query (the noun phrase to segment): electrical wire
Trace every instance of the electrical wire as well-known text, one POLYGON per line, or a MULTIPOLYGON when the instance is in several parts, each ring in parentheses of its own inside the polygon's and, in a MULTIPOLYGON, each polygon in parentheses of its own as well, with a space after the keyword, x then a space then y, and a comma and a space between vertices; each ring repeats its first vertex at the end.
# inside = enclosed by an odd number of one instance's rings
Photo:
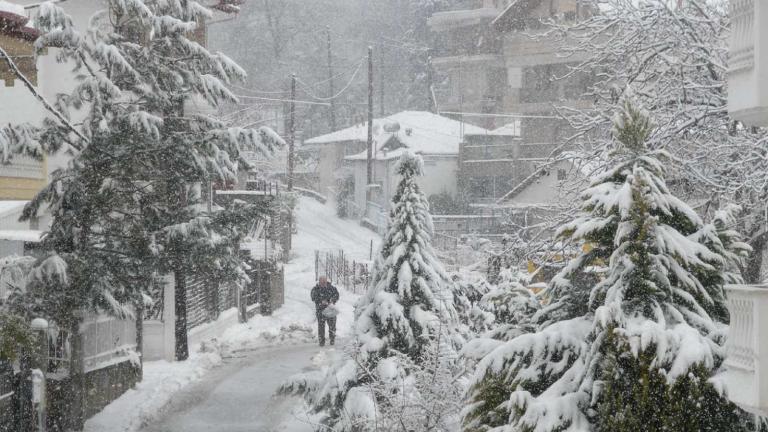
POLYGON ((245 91, 262 94, 286 94, 290 92, 288 90, 274 91, 265 91, 249 88, 234 84, 230 84, 231 87, 244 91, 245 91))
POLYGON ((235 94, 236 98, 247 99, 264 100, 268 101, 285 102, 292 102, 300 104, 330 106, 329 103, 309 101, 288 99, 270 98, 253 96, 243 95, 239 95, 235 94))
POLYGON ((562 117, 555 116, 539 115, 528 115, 508 113, 501 113, 497 114, 493 113, 481 113, 467 112, 445 111, 439 111, 438 114, 460 115, 464 116, 473 117, 491 117, 510 118, 533 119, 561 119, 562 117))
POLYGON ((362 59, 358 64, 350 79, 346 85, 336 94, 332 96, 328 97, 320 97, 313 94, 309 89, 309 85, 301 80, 297 78, 297 82, 301 83, 304 87, 305 92, 311 97, 317 100, 324 101, 330 101, 336 99, 344 93, 350 88, 358 74, 362 66, 363 62, 362 59))

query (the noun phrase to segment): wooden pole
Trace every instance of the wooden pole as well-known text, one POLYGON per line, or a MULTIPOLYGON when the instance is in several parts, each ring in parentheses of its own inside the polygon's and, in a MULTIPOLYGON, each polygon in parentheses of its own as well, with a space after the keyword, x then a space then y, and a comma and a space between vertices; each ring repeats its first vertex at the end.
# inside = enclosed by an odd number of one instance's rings
POLYGON ((330 124, 331 131, 336 131, 335 103, 335 98, 333 98, 335 92, 334 87, 333 73, 332 56, 331 39, 330 26, 326 26, 327 40, 327 46, 328 68, 329 90, 330 104, 329 108, 330 124))
POLYGON ((289 138, 288 143, 289 147, 288 162, 288 176, 287 181, 288 191, 293 191, 294 163, 295 139, 295 111, 296 89, 296 75, 295 73, 291 75, 291 97, 290 106, 289 129, 289 138))
POLYGON ((367 172, 366 195, 366 201, 370 201, 370 186, 373 181, 372 175, 373 137, 373 49, 369 45, 368 50, 368 118, 367 141, 367 172))
POLYGON ((384 69, 384 52, 383 47, 381 47, 379 57, 379 94, 379 105, 380 117, 385 117, 385 93, 384 82, 385 78, 384 69))
POLYGON ((428 95, 427 95, 429 103, 430 103, 429 110, 434 113, 437 113, 437 103, 434 91, 434 81, 432 65, 432 60, 431 56, 428 56, 427 61, 427 89, 428 95))

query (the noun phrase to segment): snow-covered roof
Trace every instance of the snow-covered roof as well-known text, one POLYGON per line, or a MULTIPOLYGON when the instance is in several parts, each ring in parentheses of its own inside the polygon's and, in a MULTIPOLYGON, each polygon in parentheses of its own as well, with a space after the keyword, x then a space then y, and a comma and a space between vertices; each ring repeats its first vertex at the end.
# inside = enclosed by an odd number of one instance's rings
POLYGON ((492 25, 497 26, 514 20, 519 18, 532 9, 538 7, 542 0, 514 0, 492 21, 492 25))
MULTIPOLYGON (((597 172, 599 168, 592 164, 586 162, 574 153, 563 153, 558 159, 544 165, 535 170, 532 174, 525 178, 521 182, 500 198, 496 200, 496 205, 500 205, 511 206, 510 201, 537 181, 545 173, 561 164, 566 163, 570 165, 584 178, 589 178, 597 172)), ((514 204, 523 207, 531 206, 531 204, 514 204)), ((540 206, 538 203, 533 206, 540 206)))
POLYGON ((36 39, 39 35, 39 31, 33 28, 32 21, 28 18, 24 6, 4 0, 0 0, 0 33, 32 41, 36 39))
POLYGON ((23 208, 29 201, 17 200, 10 200, 6 201, 0 201, 0 217, 5 216, 8 214, 16 212, 22 212, 23 208))
MULTIPOLYGON (((460 140, 462 123, 455 120, 426 111, 403 111, 386 117, 374 119, 373 124, 373 134, 375 142, 382 136, 388 138, 393 134, 386 131, 384 125, 400 124, 400 129, 396 134, 402 138, 403 143, 407 145, 441 136, 446 136, 460 140), (405 131, 409 128, 413 130, 412 136, 407 136, 405 131)), ((349 141, 367 142, 367 123, 361 123, 350 127, 306 140, 304 144, 312 145, 334 143, 349 141)), ((464 134, 471 134, 488 133, 486 129, 465 123, 463 123, 464 134)))
POLYGON ((35 230, 0 230, 0 240, 13 241, 34 242, 36 243, 41 241, 43 235, 43 231, 35 230))
MULTIPOLYGON (((377 159, 388 159, 398 157, 406 148, 414 153, 440 155, 458 155, 460 144, 465 134, 479 134, 488 133, 486 129, 425 111, 405 111, 380 119, 374 119, 373 128, 374 145, 377 151, 377 159), (403 147, 385 153, 381 151, 386 144, 391 142, 393 138, 403 147)), ((367 129, 365 125, 358 125, 308 140, 306 144, 322 144, 347 141, 367 142, 367 129)), ((366 159, 366 151, 359 154, 347 157, 348 160, 366 159)))
POLYGON ((16 15, 25 16, 25 11, 23 6, 3 0, 0 0, 0 12, 4 12, 11 13, 16 15))
POLYGON ((432 15, 428 20, 428 25, 435 31, 446 30, 463 26, 475 25, 489 22, 495 18, 499 12, 496 8, 489 7, 480 8, 437 12, 432 15))
POLYGON ((469 135, 480 136, 484 135, 493 136, 498 136, 521 137, 521 120, 517 119, 498 128, 490 131, 486 130, 480 133, 465 133, 465 135, 469 135))

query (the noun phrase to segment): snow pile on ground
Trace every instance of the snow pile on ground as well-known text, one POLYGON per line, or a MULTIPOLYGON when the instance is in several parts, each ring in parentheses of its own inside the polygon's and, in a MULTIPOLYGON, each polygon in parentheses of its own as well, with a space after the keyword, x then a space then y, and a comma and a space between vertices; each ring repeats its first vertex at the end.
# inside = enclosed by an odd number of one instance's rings
POLYGON ((101 412, 86 422, 84 432, 104 432, 135 431, 152 421, 172 399, 176 392, 199 380, 211 370, 222 363, 222 359, 218 352, 200 352, 191 354, 190 359, 184 362, 173 362, 161 361, 145 362, 143 371, 144 375, 143 381, 137 384, 136 388, 129 390, 118 399, 109 405, 101 412))
MULTIPOLYGON (((315 282, 314 253, 316 249, 329 249, 342 250, 352 259, 363 260, 368 258, 371 239, 378 246, 379 239, 378 235, 358 225, 355 221, 338 219, 331 204, 325 205, 308 198, 300 198, 296 213, 298 233, 293 240, 292 260, 285 266, 285 304, 270 316, 257 315, 245 323, 232 326, 215 339, 200 344, 200 352, 193 352, 188 361, 173 363, 163 361, 145 362, 144 367, 144 380, 86 423, 86 432, 118 431, 123 432, 136 431, 161 416, 164 409, 178 392, 204 377, 210 370, 220 365, 230 357, 243 357, 249 350, 277 345, 315 344, 317 332, 314 304, 310 301, 310 291, 315 282)), ((349 335, 354 318, 354 305, 359 297, 340 288, 340 296, 337 324, 339 339, 349 335)), ((325 363, 327 359, 317 358, 314 363, 325 363)), ((265 389, 271 393, 276 389, 265 389)), ((306 426, 306 419, 300 422, 306 426)))

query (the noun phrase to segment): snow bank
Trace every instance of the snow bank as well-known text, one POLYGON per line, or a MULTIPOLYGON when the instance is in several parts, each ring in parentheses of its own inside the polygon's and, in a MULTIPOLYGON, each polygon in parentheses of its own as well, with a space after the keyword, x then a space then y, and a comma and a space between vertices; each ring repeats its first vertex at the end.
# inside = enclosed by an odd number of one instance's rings
POLYGON ((193 353, 188 361, 182 362, 175 362, 157 361, 144 363, 144 379, 135 388, 128 391, 98 414, 87 421, 85 427, 84 432, 125 431, 135 431, 157 418, 165 407, 172 399, 175 393, 202 378, 212 369, 220 365, 223 360, 218 352, 208 352, 204 353, 193 353))

